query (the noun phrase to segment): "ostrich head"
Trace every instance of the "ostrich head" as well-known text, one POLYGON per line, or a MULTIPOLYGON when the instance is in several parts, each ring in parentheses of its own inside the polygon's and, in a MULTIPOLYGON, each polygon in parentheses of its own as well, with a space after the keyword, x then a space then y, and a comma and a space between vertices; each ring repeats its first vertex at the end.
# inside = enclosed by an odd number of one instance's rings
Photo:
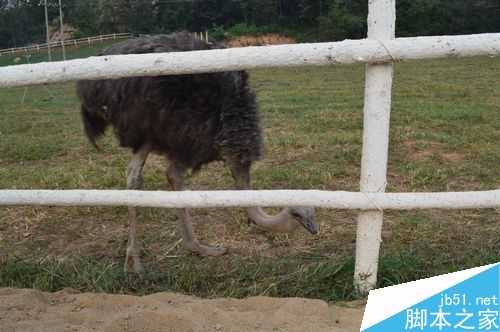
POLYGON ((315 209, 311 207, 290 207, 289 212, 292 217, 309 232, 314 235, 318 233, 318 228, 315 222, 315 209))

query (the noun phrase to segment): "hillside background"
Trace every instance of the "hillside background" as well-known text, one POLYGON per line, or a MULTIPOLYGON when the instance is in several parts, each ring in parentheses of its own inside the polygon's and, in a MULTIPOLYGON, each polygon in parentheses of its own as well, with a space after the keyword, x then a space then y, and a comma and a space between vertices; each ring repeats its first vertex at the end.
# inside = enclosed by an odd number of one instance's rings
MULTIPOLYGON (((74 29, 71 37, 79 37, 110 33, 126 32, 147 34, 154 33, 166 33, 179 30, 200 31, 208 30, 212 39, 222 39, 229 36, 252 35, 275 32, 292 37, 300 42, 343 40, 347 38, 362 38, 366 32, 367 0, 105 0, 63 0, 64 21, 74 29)), ((397 0, 398 11, 397 30, 398 36, 481 33, 500 31, 500 0, 397 0)), ((45 41, 45 24, 43 0, 0 0, 0 48, 16 47, 45 41)), ((49 16, 53 26, 57 26, 58 12, 58 0, 48 0, 49 16)))

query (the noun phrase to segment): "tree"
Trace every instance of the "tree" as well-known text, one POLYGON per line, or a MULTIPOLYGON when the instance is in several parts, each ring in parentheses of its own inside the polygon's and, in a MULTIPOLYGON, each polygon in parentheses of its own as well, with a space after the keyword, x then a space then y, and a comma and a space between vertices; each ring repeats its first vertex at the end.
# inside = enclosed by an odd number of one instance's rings
MULTIPOLYGON (((93 35, 101 33, 127 32, 140 33, 163 33, 181 30, 198 31, 216 29, 221 37, 224 30, 238 25, 242 33, 254 33, 266 31, 291 32, 303 40, 339 40, 347 38, 365 38, 366 32, 367 0, 157 0, 62 0, 65 21, 78 29, 81 35, 93 35)), ((404 36, 500 32, 500 0, 397 0, 397 36, 404 36)), ((0 48, 5 48, 24 45, 45 40, 45 26, 42 0, 0 0, 0 48)), ((58 0, 48 0, 49 17, 55 20, 58 16, 58 0)))
POLYGON ((348 38, 363 38, 366 34, 366 28, 367 6, 365 1, 357 0, 330 0, 328 3, 328 11, 326 16, 322 16, 318 18, 320 30, 320 37, 325 40, 342 40, 348 38))
POLYGON ((155 23, 154 12, 153 4, 151 0, 136 0, 131 2, 131 11, 128 16, 127 26, 128 28, 128 32, 141 33, 151 33, 155 27, 155 23))
POLYGON ((3 48, 23 46, 34 41, 38 41, 43 40, 44 32, 43 26, 44 22, 43 9, 39 4, 28 0, 18 0, 14 1, 2 1, 1 13, 0 15, 2 24, 0 26, 0 46, 3 48))
POLYGON ((98 0, 88 0, 84 2, 83 1, 73 0, 71 4, 65 9, 65 19, 67 23, 72 25, 78 28, 80 34, 85 36, 89 36, 97 34, 100 32, 99 24, 98 20, 99 16, 98 12, 99 4, 98 0))

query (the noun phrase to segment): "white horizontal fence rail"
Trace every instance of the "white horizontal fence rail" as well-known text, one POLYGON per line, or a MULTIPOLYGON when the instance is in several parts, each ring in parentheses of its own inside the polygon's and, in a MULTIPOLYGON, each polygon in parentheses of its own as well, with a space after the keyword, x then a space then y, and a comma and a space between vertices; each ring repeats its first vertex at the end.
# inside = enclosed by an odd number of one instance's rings
POLYGON ((12 48, 4 49, 0 49, 0 56, 4 55, 8 55, 24 53, 38 52, 44 49, 62 47, 61 45, 68 46, 90 45, 96 42, 101 42, 107 40, 112 40, 128 38, 134 36, 130 33, 116 33, 114 34, 110 34, 94 36, 74 39, 68 39, 60 41, 55 41, 48 43, 35 44, 27 46, 12 48))
POLYGON ((407 60, 475 56, 500 56, 500 33, 459 36, 441 36, 402 38, 384 41, 366 39, 327 43, 281 45, 169 53, 113 55, 72 60, 61 62, 15 65, 0 68, 0 87, 10 87, 71 81, 81 79, 112 79, 124 77, 186 74, 274 67, 367 63, 382 63, 407 60))
POLYGON ((420 193, 372 193, 337 191, 305 190, 245 190, 237 191, 233 190, 215 191, 150 191, 128 190, 0 190, 0 206, 33 205, 56 206, 136 206, 156 208, 202 208, 225 207, 254 207, 258 206, 271 207, 294 206, 306 206, 339 209, 374 210, 457 209, 500 208, 500 190, 461 192, 420 193))

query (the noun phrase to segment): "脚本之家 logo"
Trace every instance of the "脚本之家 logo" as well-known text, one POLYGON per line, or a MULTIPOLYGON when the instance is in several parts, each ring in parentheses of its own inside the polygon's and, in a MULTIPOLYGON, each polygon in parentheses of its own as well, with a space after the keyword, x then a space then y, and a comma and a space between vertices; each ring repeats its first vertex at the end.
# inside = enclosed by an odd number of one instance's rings
POLYGON ((432 331, 455 331, 481 331, 500 332, 500 263, 490 265, 431 278, 371 291, 368 300, 361 329, 364 332, 432 331))

